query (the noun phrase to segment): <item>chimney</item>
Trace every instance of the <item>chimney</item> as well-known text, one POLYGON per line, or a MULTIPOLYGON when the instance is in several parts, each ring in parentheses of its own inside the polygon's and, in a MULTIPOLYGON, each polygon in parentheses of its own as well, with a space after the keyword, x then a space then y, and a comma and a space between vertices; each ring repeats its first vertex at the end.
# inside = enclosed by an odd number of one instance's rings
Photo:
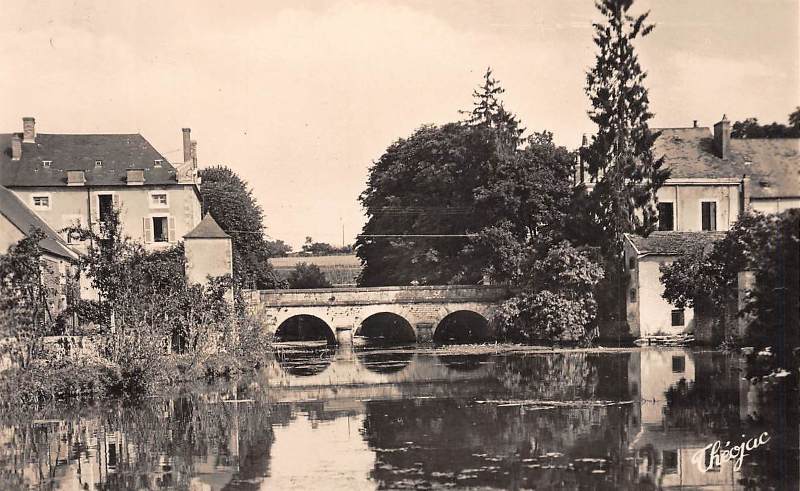
POLYGON ((23 143, 35 143, 36 132, 35 129, 35 118, 31 117, 23 117, 23 143))
POLYGON ((183 136, 183 163, 192 163, 191 135, 190 134, 191 132, 190 128, 182 128, 183 136))
POLYGON ((714 125, 714 148, 718 157, 722 159, 728 159, 730 151, 730 140, 731 132, 730 123, 724 114, 722 120, 714 125))
POLYGON ((193 165, 193 169, 197 167, 197 141, 193 140, 191 142, 191 161, 193 165))
POLYGON ((698 120, 693 120, 693 128, 697 128, 698 126, 698 120))
POLYGON ((22 141, 19 135, 15 134, 12 137, 12 160, 20 160, 22 153, 22 141))
POLYGON ((741 197, 740 208, 742 214, 749 209, 751 204, 751 178, 745 174, 742 179, 741 190, 742 190, 741 197))

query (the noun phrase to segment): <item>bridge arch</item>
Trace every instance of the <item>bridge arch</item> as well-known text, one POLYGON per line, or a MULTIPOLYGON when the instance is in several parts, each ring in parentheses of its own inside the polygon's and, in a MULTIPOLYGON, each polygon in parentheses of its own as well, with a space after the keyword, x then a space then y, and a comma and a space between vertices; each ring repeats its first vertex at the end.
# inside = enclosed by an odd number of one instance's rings
POLYGON ((433 340, 435 343, 450 344, 457 344, 480 343, 492 339, 493 335, 488 319, 481 314, 471 310, 456 310, 448 314, 439 321, 433 333, 433 340))
POLYGON ((371 340, 384 342, 390 344, 394 344, 411 343, 416 341, 416 335, 413 327, 407 319, 398 313, 387 311, 383 311, 373 313, 364 318, 359 324, 354 334, 371 340))
POLYGON ((317 316, 309 314, 298 314, 289 316, 278 324, 275 334, 275 342, 290 341, 309 341, 324 340, 329 344, 336 344, 336 338, 335 333, 329 323, 317 316))

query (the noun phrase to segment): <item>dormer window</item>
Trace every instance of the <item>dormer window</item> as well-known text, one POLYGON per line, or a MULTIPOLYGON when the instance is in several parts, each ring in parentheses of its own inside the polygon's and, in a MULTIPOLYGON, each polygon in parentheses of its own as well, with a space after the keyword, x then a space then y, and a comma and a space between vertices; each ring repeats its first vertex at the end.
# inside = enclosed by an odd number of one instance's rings
POLYGON ((144 185, 144 169, 128 169, 126 172, 126 181, 128 185, 144 185))
POLYGON ((95 160, 95 168, 101 168, 103 164, 102 160, 95 160))
POLYGON ((82 186, 86 182, 84 170, 67 170, 67 186, 82 186))
POLYGON ((154 162, 154 167, 158 168, 162 166, 163 162, 163 160, 159 159, 155 159, 154 162))
POLYGON ((50 160, 43 160, 42 163, 43 167, 46 168, 50 168, 52 163, 52 161, 50 160))

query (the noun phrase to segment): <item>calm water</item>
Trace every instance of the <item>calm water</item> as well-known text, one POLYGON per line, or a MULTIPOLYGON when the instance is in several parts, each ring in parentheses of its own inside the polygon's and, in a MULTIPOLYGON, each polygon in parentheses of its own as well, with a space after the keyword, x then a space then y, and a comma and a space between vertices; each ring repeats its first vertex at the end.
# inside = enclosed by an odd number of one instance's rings
POLYGON ((117 489, 253 489, 496 488, 637 489, 680 487, 798 489, 798 430, 796 390, 788 390, 786 378, 755 385, 743 379, 744 359, 723 353, 663 350, 605 353, 512 354, 443 356, 432 351, 346 352, 283 350, 257 377, 234 386, 210 388, 165 399, 151 399, 135 404, 112 403, 77 407, 47 407, 33 413, 0 416, 0 488, 117 489), (770 440, 744 457, 739 470, 730 461, 705 473, 701 468, 712 458, 704 448, 718 440, 730 446, 767 432, 770 440))

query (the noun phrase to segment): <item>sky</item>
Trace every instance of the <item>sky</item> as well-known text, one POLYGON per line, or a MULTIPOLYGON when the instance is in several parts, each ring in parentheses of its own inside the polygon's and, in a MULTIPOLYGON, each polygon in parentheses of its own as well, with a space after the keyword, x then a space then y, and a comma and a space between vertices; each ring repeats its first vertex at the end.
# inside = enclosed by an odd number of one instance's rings
MULTIPOLYGON (((574 149, 593 126, 586 116, 585 75, 594 58, 591 22, 600 20, 591 0, 480 0, 204 1, 74 1, 2 0, 0 56, 5 66, 0 75, 0 132, 21 131, 21 117, 34 116, 40 133, 142 133, 169 161, 181 161, 181 127, 191 127, 201 166, 227 165, 249 182, 266 215, 267 235, 300 248, 306 236, 334 244, 351 243, 366 219, 357 198, 365 186, 370 166, 394 140, 409 136, 418 126, 456 121, 471 104, 471 95, 489 65, 505 88, 504 101, 529 130, 552 130, 558 143, 574 149)), ((731 121, 753 116, 764 122, 786 122, 788 113, 800 104, 800 0, 636 0, 633 12, 649 11, 656 30, 637 45, 649 88, 654 127, 710 126, 726 114, 731 121)))

